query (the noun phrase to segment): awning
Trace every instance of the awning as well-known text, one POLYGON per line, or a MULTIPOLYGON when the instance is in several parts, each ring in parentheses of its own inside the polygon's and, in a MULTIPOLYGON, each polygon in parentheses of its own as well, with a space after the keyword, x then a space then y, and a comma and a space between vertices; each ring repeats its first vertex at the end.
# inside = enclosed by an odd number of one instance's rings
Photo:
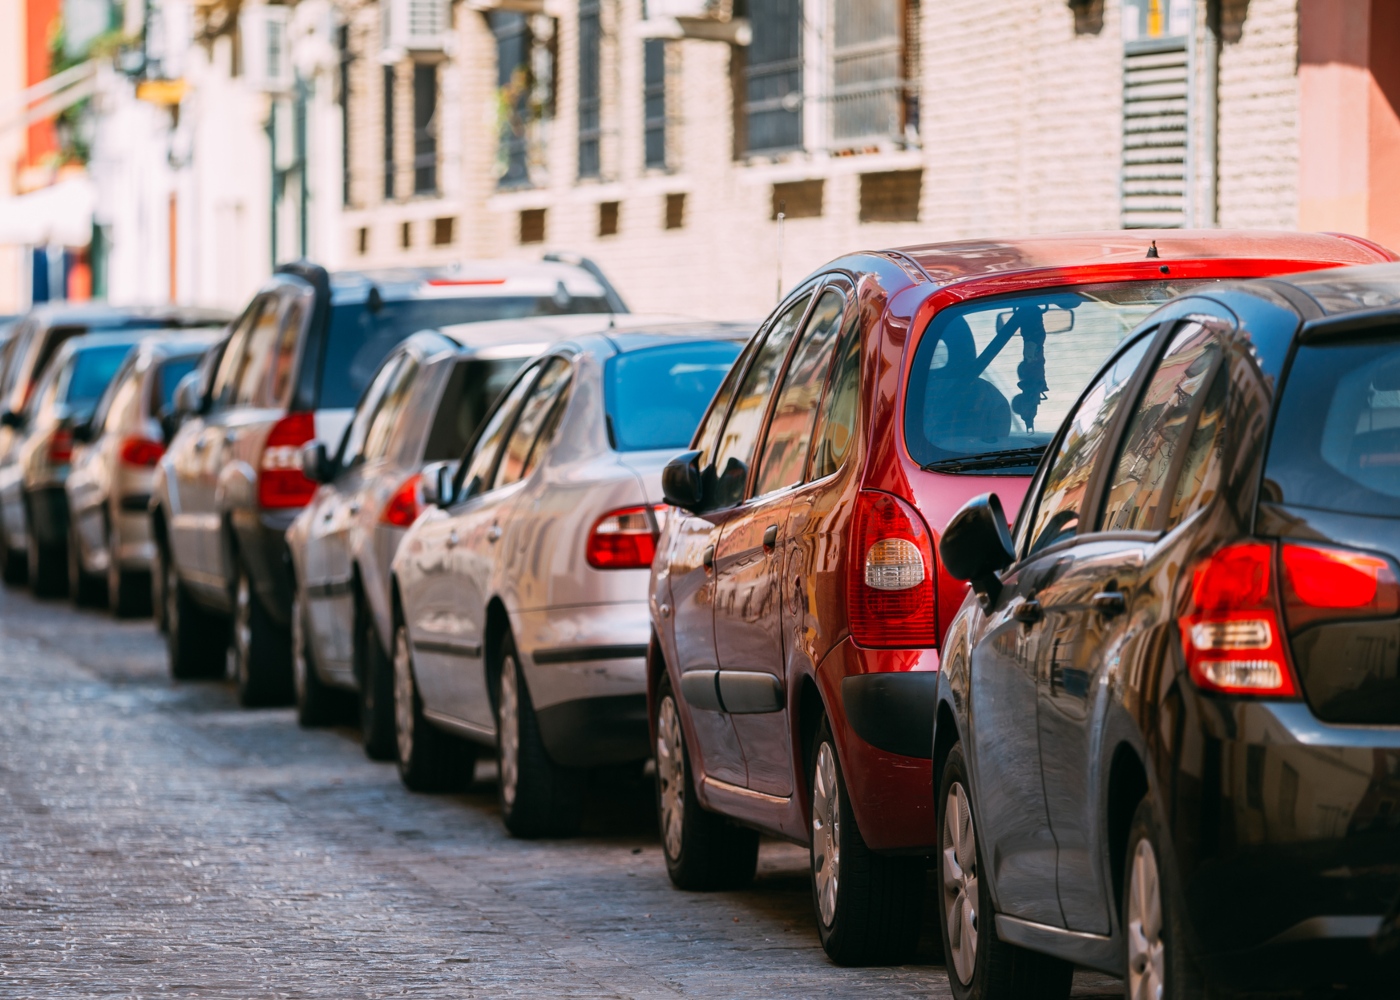
POLYGON ((85 246, 90 242, 96 198, 95 186, 86 177, 73 177, 25 195, 0 200, 0 244, 40 246, 48 245, 85 246))

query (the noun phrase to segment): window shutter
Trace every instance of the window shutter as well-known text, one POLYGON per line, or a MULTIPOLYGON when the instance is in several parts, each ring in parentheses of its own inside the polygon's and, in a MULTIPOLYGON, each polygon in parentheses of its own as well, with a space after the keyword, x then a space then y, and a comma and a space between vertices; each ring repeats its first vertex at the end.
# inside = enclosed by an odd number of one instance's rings
POLYGON ((443 50, 448 24, 448 14, 445 0, 381 0, 386 6, 386 16, 385 48, 414 51, 439 51, 443 50))
POLYGON ((1124 58, 1122 185, 1122 224, 1124 228, 1183 227, 1187 217, 1189 66, 1188 49, 1183 39, 1127 47, 1124 58))

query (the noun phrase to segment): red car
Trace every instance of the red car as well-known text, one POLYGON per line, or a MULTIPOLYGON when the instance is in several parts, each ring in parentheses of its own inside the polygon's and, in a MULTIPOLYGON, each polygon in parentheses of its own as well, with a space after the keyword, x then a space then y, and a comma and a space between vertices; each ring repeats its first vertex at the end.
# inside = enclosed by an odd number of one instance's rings
POLYGON ((1013 513, 1047 442, 1110 351, 1159 304, 1202 283, 1396 259, 1377 245, 1351 237, 1309 234, 1176 231, 1061 235, 1002 242, 958 242, 850 255, 823 267, 787 296, 748 344, 719 390, 688 451, 671 462, 662 478, 670 511, 657 538, 652 580, 648 696, 657 767, 660 824, 670 877, 682 889, 733 887, 753 878, 760 832, 810 846, 814 901, 823 946, 840 963, 898 962, 912 953, 918 939, 925 866, 937 843, 931 776, 933 705, 940 641, 967 591, 937 560, 938 529, 971 497, 994 489, 1013 513))

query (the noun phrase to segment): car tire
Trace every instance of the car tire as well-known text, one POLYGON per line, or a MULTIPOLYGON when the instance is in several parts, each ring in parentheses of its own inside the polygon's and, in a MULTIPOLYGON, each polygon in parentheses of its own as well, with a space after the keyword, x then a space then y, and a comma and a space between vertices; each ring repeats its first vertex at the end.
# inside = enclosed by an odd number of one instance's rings
POLYGON ((32 515, 27 518, 31 528, 26 549, 27 574, 31 590, 38 597, 50 598, 67 596, 68 564, 65 544, 44 544, 32 529, 34 521, 32 515))
POLYGON ((239 565, 234 594, 233 634, 229 652, 239 702, 244 708, 287 704, 293 701, 290 635, 271 618, 254 590, 246 567, 239 565))
POLYGON ((373 760, 394 760, 396 756, 396 687, 395 666, 384 651, 371 615, 362 602, 358 601, 355 617, 354 656, 358 687, 358 720, 365 754, 373 760))
POLYGON ((553 761, 545 748, 528 688, 512 637, 508 632, 502 639, 496 658, 500 666, 497 694, 497 748, 499 800, 503 822, 510 833, 518 838, 563 837, 574 835, 580 826, 586 771, 562 766, 553 761))
POLYGON ((106 603, 106 595, 102 578, 89 572, 83 567, 81 551, 76 529, 70 525, 66 555, 67 559, 68 590, 76 606, 83 608, 101 606, 106 603))
POLYGON ((21 586, 26 583, 28 573, 26 555, 24 551, 13 548, 7 532, 3 530, 3 515, 0 513, 0 578, 6 585, 21 586))
POLYGON ((956 743, 945 760, 939 785, 938 807, 940 847, 938 870, 940 929, 951 992, 955 1000, 1062 1000, 1070 995, 1074 965, 1060 959, 1014 946, 996 938, 995 913, 987 880, 978 876, 985 870, 969 789, 970 783, 961 744, 956 743))
POLYGON ((1129 1000, 1141 997, 1181 1000, 1203 996, 1204 984, 1189 955, 1182 918, 1181 895, 1162 832, 1150 800, 1145 798, 1138 806, 1131 825, 1124 857, 1122 919, 1124 945, 1125 995, 1129 1000))
POLYGON ((108 607, 111 613, 117 618, 131 618, 153 613, 153 587, 149 573, 138 570, 124 570, 117 557, 118 544, 115 532, 109 529, 107 536, 108 566, 106 577, 106 592, 108 607))
POLYGON ((395 751, 400 776, 405 787, 416 792, 439 792, 464 790, 472 784, 477 754, 476 746, 442 731, 424 717, 421 697, 418 690, 406 625, 396 625, 392 665, 395 751))
POLYGON ((298 724, 305 728, 325 726, 336 722, 340 703, 339 692, 324 682, 315 668, 305 616, 306 612, 304 600, 299 589, 294 595, 291 616, 291 636, 294 694, 298 724))
POLYGON ((756 831, 736 825, 721 815, 702 808, 695 791, 693 774, 678 705, 668 674, 663 673, 656 694, 656 715, 652 723, 655 735, 658 820, 668 875, 677 888, 690 891, 710 891, 740 888, 752 882, 757 866, 759 837, 756 831))
POLYGON ((169 667, 172 678, 179 680, 223 678, 226 674, 229 631, 226 619, 199 606, 190 595, 173 563, 163 548, 158 548, 156 570, 161 576, 169 667))
POLYGON ((812 836, 809 851, 814 906, 823 948, 834 962, 843 965, 899 964, 911 958, 918 947, 927 860, 920 856, 884 856, 869 849, 857 824, 829 722, 824 718, 815 737, 809 760, 809 821, 812 836))

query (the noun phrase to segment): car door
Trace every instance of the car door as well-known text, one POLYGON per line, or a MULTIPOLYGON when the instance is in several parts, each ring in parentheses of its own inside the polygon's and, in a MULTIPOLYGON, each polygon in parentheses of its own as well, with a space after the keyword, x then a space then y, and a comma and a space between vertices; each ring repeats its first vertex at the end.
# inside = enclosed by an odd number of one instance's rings
POLYGON ((786 530, 793 508, 810 505, 812 491, 802 488, 816 412, 848 301, 841 288, 828 286, 819 293, 789 359, 774 397, 753 478, 752 497, 725 523, 716 553, 715 629, 720 699, 731 716, 746 763, 747 787, 772 795, 789 796, 794 788, 793 758, 788 711, 785 643, 782 634, 782 613, 786 560, 793 555, 786 530))
POLYGON ((1038 651, 1053 644, 1054 620, 1046 617, 1039 595, 1063 574, 1070 561, 1064 549, 1078 535, 1081 513, 1085 513, 1097 462, 1151 342, 1148 337, 1139 337, 1128 346, 1086 391, 1051 446, 1053 452, 1032 487, 1024 509, 1031 512, 1023 526, 1022 559, 1003 575, 1001 593, 990 608, 971 654, 968 747, 980 828, 985 839, 1000 912, 1038 923, 1064 927, 1057 889, 1057 850, 1047 810, 1036 719, 1038 651))
POLYGON ((1057 849, 1057 878, 1060 906, 1069 930, 1108 934, 1115 891, 1104 879, 1101 802, 1110 762, 1097 752, 1112 679, 1126 647, 1144 631, 1133 613, 1141 569, 1161 535, 1191 512, 1197 492, 1181 469, 1202 467, 1199 457, 1212 451, 1222 418, 1226 380, 1221 343, 1212 329, 1188 320, 1172 330, 1170 343, 1126 417, 1112 465, 1105 464, 1101 504, 1090 502, 1086 511, 1095 529, 1078 535, 1059 555, 1060 570, 1036 594, 1046 619, 1037 665, 1037 722, 1047 810, 1057 849))

